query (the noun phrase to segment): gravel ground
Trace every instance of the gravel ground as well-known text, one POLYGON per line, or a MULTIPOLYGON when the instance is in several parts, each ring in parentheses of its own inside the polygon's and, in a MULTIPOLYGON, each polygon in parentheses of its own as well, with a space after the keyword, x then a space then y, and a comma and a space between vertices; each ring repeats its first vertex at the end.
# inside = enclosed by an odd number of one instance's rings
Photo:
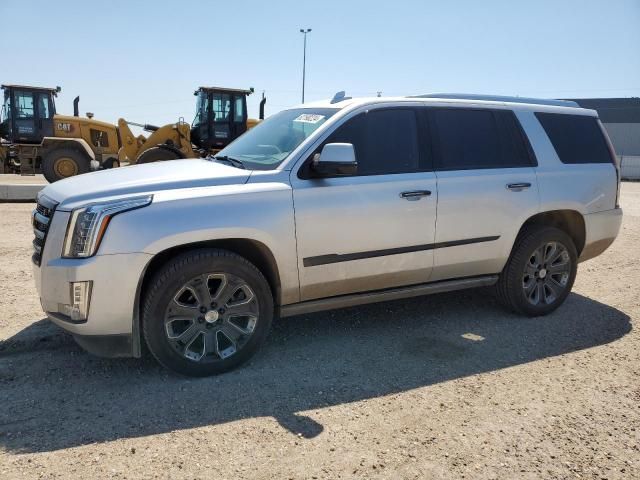
POLYGON ((291 318, 277 322, 264 349, 249 365, 225 375, 201 380, 179 378, 161 369, 150 359, 103 360, 84 353, 71 338, 43 319, 31 276, 29 204, 0 204, 0 285, 0 479, 25 478, 446 478, 497 479, 584 478, 595 479, 640 478, 640 335, 636 327, 640 319, 640 183, 624 183, 622 201, 625 214, 622 232, 615 244, 602 256, 580 265, 574 292, 563 307, 544 319, 526 319, 504 312, 484 290, 460 292, 291 318))

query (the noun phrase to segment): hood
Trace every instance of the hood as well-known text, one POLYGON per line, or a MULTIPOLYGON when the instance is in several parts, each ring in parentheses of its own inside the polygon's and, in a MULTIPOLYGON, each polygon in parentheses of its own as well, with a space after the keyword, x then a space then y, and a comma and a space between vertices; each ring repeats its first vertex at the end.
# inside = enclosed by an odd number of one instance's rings
POLYGON ((57 209, 64 210, 71 204, 94 201, 108 197, 117 197, 127 195, 151 193, 166 190, 223 185, 245 184, 252 172, 202 159, 189 159, 158 162, 147 164, 121 167, 74 176, 51 184, 44 188, 40 193, 60 204, 57 209))

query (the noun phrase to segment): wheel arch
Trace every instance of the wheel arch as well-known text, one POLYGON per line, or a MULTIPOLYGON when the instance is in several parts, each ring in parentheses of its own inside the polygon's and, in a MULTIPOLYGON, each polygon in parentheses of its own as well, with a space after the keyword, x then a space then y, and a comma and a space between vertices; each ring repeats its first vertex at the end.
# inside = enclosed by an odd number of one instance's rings
POLYGON ((584 248, 586 239, 586 229, 583 215, 579 211, 568 209, 554 210, 537 213, 526 220, 521 227, 516 238, 519 238, 522 233, 529 227, 534 225, 547 226, 558 228, 566 233, 572 238, 579 256, 584 248))
POLYGON ((279 270, 274 255, 266 245, 256 240, 243 238, 227 238, 196 242, 170 247, 154 255, 145 268, 139 281, 135 299, 132 330, 133 334, 133 355, 139 357, 141 353, 141 337, 142 299, 154 274, 160 270, 170 259, 182 253, 203 248, 215 248, 227 250, 241 256, 256 266, 265 277, 272 291, 276 308, 281 304, 281 284, 279 270))

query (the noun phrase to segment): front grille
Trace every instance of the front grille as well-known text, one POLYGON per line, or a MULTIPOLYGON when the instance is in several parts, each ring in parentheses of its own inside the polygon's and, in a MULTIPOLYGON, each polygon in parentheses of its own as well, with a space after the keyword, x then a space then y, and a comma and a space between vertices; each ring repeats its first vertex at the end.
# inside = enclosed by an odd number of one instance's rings
POLYGON ((34 252, 32 256, 32 260, 36 265, 40 266, 44 247, 50 223, 57 205, 54 201, 43 195, 39 195, 37 205, 32 215, 32 222, 34 234, 35 237, 32 243, 34 248, 34 252))

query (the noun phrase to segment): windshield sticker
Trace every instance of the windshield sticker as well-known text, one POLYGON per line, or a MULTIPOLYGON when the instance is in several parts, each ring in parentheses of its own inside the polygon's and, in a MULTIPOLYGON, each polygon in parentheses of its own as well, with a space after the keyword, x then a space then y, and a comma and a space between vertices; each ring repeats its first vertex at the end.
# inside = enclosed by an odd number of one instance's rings
POLYGON ((301 114, 300 116, 293 120, 294 122, 309 123, 314 124, 319 122, 326 118, 325 117, 324 115, 314 114, 301 114))

